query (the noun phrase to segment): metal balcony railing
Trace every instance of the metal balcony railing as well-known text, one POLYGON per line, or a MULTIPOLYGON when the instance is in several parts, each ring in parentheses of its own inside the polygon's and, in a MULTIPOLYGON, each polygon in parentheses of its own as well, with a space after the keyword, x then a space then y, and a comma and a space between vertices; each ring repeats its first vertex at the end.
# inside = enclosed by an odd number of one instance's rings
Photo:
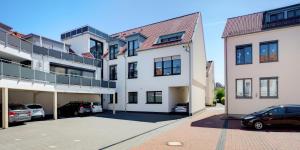
POLYGON ((95 80, 97 79, 85 77, 73 75, 60 74, 50 73, 45 72, 37 70, 34 70, 21 64, 15 63, 16 62, 11 62, 0 60, 0 74, 1 78, 7 77, 8 78, 13 78, 19 80, 30 80, 34 82, 42 82, 44 83, 57 85, 58 84, 71 85, 84 86, 95 87, 112 88, 116 88, 116 83, 111 81, 95 80))
POLYGON ((102 67, 101 64, 102 64, 101 61, 103 60, 87 58, 76 55, 63 52, 38 46, 33 44, 30 42, 23 39, 21 39, 9 34, 9 33, 3 30, 0 30, 0 44, 11 47, 30 54, 34 53, 37 54, 52 57, 59 59, 70 61, 74 62, 79 63, 96 66, 97 67, 102 67))

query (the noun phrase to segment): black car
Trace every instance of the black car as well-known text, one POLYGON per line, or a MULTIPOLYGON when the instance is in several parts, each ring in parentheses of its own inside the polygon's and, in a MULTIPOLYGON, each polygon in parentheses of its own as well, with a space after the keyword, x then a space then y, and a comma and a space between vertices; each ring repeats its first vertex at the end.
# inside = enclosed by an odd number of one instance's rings
POLYGON ((241 125, 245 127, 252 127, 258 130, 262 130, 265 126, 276 125, 300 125, 300 105, 281 105, 279 106, 273 106, 269 107, 257 112, 244 116, 241 121, 241 125))
POLYGON ((74 102, 70 102, 58 108, 58 115, 61 116, 77 116, 85 114, 88 114, 92 112, 92 107, 90 102, 82 102, 72 101, 74 102))

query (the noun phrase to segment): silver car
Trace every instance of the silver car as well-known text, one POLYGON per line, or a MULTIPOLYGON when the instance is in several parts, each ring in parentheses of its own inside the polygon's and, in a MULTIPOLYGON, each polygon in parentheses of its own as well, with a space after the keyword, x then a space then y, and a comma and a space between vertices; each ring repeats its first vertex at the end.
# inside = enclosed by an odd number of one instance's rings
POLYGON ((30 109, 31 113, 31 118, 34 119, 41 119, 45 117, 45 112, 42 106, 38 104, 27 104, 26 107, 28 107, 30 109))
MULTIPOLYGON (((19 104, 9 104, 8 109, 8 111, 9 123, 13 123, 20 122, 30 121, 31 119, 31 113, 30 109, 28 109, 25 105, 19 104)), ((2 113, 2 111, 0 108, 0 112, 2 113)), ((2 114, 0 117, 2 120, 2 114)), ((0 104, 1 108, 3 107, 0 104)))

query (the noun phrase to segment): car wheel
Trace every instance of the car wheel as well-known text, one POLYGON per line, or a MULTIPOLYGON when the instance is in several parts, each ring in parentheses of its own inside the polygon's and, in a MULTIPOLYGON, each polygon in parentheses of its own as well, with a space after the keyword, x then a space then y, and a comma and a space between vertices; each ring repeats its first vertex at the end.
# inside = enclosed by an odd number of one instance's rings
POLYGON ((257 121, 254 123, 254 127, 256 130, 260 130, 263 129, 263 125, 264 126, 262 122, 261 121, 257 121))

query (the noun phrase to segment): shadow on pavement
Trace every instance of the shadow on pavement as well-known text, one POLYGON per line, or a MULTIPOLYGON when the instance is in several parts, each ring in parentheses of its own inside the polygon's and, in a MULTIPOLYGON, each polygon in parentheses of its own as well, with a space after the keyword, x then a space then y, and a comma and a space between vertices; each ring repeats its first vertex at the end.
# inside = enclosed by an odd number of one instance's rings
POLYGON ((176 120, 179 119, 187 117, 187 115, 173 114, 167 114, 149 113, 129 112, 116 112, 115 116, 114 114, 113 116, 112 111, 106 111, 93 116, 98 117, 113 119, 118 119, 132 121, 148 122, 153 123, 164 121, 176 120))
MULTIPOLYGON (((223 129, 224 127, 225 119, 224 114, 219 114, 221 115, 216 115, 212 116, 199 120, 192 122, 191 125, 192 127, 196 127, 213 128, 218 128, 223 129)), ((300 126, 291 126, 283 125, 281 126, 269 126, 265 127, 265 129, 258 132, 300 132, 300 126)), ((242 128, 240 122, 240 120, 236 119, 234 120, 227 120, 227 129, 245 130, 250 131, 258 131, 252 128, 242 128)))

